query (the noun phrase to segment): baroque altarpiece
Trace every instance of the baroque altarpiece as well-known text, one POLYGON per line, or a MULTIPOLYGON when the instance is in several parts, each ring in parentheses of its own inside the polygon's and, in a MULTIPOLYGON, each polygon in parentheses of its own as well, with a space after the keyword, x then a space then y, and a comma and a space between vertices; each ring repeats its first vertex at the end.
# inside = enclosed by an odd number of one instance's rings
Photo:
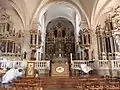
MULTIPOLYGON (((90 54, 91 56, 90 52, 91 40, 91 35, 90 31, 92 31, 88 28, 84 28, 80 30, 79 33, 79 37, 78 35, 79 41, 79 46, 81 50, 80 53, 79 57, 80 55, 80 58, 78 59, 83 60, 90 60, 90 54)), ((92 55, 91 59, 94 58, 92 55)))
POLYGON ((30 47, 30 51, 31 55, 28 56, 28 54, 27 49, 25 52, 24 45, 26 36, 25 38, 24 33, 24 31, 22 30, 18 30, 18 29, 14 27, 14 23, 10 20, 10 16, 7 14, 7 10, 4 8, 0 8, 0 55, 1 59, 5 58, 9 60, 21 60, 25 59, 36 60, 36 57, 37 49, 40 49, 41 45, 41 33, 39 29, 35 27, 36 28, 32 28, 29 32, 29 36, 28 36, 30 39, 30 41, 28 45, 29 49, 30 47))
MULTIPOLYGON (((120 33, 119 35, 120 27, 120 20, 119 15, 117 11, 115 11, 115 14, 111 15, 109 14, 104 23, 105 23, 105 26, 98 25, 96 28, 96 32, 98 47, 98 57, 99 55, 98 59, 101 60, 113 60, 120 59, 120 41, 119 43, 120 39, 120 33)), ((116 8, 115 10, 117 10, 116 8)))
POLYGON ((61 19, 60 17, 60 19, 49 22, 48 27, 47 25, 46 36, 45 53, 46 53, 45 55, 46 59, 62 58, 64 58, 68 59, 70 57, 70 53, 72 53, 74 56, 75 52, 75 43, 74 32, 74 28, 73 28, 71 23, 67 20, 65 19, 61 19))
POLYGON ((37 54, 37 49, 40 49, 41 45, 41 34, 40 30, 36 28, 37 29, 31 29, 30 32, 30 43, 31 55, 30 60, 36 60, 36 57, 40 57, 40 53, 37 54), (36 56, 37 55, 39 56, 36 56))
POLYGON ((14 27, 14 25, 12 21, 10 21, 10 16, 6 13, 6 9, 5 8, 1 8, 0 11, 0 56, 5 57, 12 57, 10 58, 14 57, 14 59, 21 59, 22 57, 22 50, 21 52, 23 42, 24 34, 21 30, 16 31, 14 27))

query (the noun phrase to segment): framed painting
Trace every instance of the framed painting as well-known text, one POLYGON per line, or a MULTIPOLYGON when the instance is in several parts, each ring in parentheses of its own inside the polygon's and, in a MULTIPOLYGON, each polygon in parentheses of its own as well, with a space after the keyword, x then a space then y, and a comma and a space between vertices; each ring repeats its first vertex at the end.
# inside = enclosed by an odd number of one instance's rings
POLYGON ((34 77, 35 75, 35 63, 33 62, 27 62, 27 66, 26 77, 34 77))

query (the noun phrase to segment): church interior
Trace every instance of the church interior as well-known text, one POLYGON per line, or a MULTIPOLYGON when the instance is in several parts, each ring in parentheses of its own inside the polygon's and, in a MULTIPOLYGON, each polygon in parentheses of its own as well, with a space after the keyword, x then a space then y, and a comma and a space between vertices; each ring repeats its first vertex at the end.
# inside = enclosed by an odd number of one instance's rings
POLYGON ((120 0, 0 0, 0 90, 69 90, 120 90, 120 0))

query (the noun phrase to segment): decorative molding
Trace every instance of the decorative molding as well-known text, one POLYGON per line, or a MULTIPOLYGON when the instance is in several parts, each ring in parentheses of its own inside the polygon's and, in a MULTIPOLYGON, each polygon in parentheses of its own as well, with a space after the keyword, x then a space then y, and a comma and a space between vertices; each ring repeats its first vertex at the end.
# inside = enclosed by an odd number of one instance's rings
POLYGON ((2 21, 9 20, 10 16, 6 13, 6 8, 4 8, 0 7, 0 21, 2 21))

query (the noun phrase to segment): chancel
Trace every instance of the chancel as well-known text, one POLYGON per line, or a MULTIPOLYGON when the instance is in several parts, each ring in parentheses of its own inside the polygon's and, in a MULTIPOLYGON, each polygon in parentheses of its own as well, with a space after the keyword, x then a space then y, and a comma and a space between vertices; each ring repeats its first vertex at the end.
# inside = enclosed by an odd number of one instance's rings
POLYGON ((7 88, 11 90, 49 90, 120 90, 120 54, 120 0, 0 0, 0 90, 7 88), (12 72, 18 69, 22 69, 22 74, 20 77, 16 76, 19 72, 17 74, 12 72))

